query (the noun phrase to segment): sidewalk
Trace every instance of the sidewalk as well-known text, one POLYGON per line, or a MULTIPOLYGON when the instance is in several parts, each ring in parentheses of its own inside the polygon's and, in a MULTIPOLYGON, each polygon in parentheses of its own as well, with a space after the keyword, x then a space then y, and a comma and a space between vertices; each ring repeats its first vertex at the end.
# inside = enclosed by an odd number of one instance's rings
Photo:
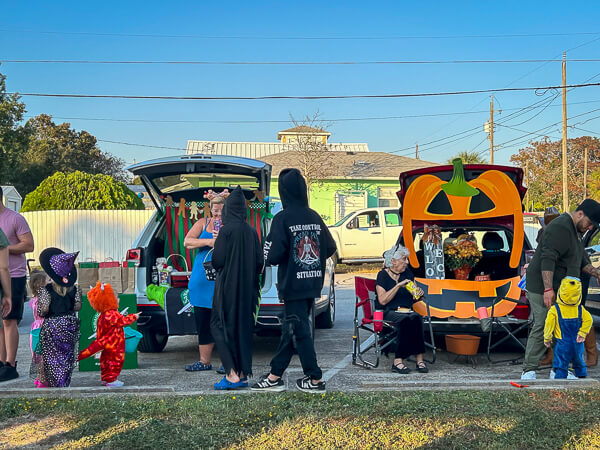
MULTIPOLYGON (((440 390, 475 389, 519 389, 511 385, 510 381, 520 382, 521 366, 508 363, 490 364, 484 354, 478 354, 474 359, 474 365, 443 351, 438 351, 437 361, 429 366, 430 374, 420 374, 415 371, 407 375, 391 373, 392 360, 382 356, 378 369, 367 369, 352 365, 351 357, 352 343, 352 321, 354 306, 353 274, 340 274, 337 283, 337 313, 336 324, 333 329, 316 330, 315 341, 318 358, 330 391, 361 391, 429 389, 440 390)), ((184 366, 198 359, 196 336, 171 337, 163 353, 148 354, 138 353, 139 368, 131 370, 124 370, 119 378, 125 383, 125 388, 109 389, 100 386, 100 372, 74 372, 71 389, 36 389, 29 377, 29 365, 31 360, 28 335, 22 332, 18 354, 18 369, 21 378, 0 384, 0 397, 11 397, 67 396, 74 397, 106 394, 155 395, 216 394, 212 385, 222 377, 213 371, 201 372, 185 372, 184 366)), ((525 383, 532 389, 599 388, 600 367, 588 368, 588 379, 568 381, 548 380, 549 368, 538 371, 538 381, 525 383)), ((269 363, 277 348, 279 336, 254 336, 254 376, 260 376, 269 371, 269 363)), ((284 378, 289 390, 294 389, 295 380, 303 375, 299 361, 295 356, 284 378)), ((494 358, 505 359, 519 355, 504 353, 495 353, 494 358)), ((212 361, 214 369, 220 365, 216 351, 212 361)), ((409 362, 409 367, 414 368, 414 362, 409 362)))

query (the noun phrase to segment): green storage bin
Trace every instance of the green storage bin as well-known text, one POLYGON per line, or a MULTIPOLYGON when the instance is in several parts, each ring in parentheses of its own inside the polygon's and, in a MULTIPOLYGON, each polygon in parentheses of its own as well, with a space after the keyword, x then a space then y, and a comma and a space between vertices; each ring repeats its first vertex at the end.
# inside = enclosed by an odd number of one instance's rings
MULTIPOLYGON (((100 314, 93 309, 87 300, 87 296, 83 296, 82 307, 79 312, 81 337, 79 343, 79 349, 80 351, 88 347, 96 338, 96 326, 97 320, 100 314)), ((127 308, 126 314, 137 313, 137 300, 135 294, 119 294, 119 313, 127 308)), ((100 371, 100 352, 79 362, 79 371, 100 371)), ((137 351, 125 353, 125 359, 123 369, 133 369, 137 368, 137 351)), ((129 327, 137 332, 137 321, 127 327, 129 327)))

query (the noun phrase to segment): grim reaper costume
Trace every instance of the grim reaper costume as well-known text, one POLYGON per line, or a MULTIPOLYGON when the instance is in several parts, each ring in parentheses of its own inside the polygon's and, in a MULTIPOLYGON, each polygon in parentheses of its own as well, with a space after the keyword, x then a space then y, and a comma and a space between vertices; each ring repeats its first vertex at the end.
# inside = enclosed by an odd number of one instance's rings
POLYGON ((262 271, 264 263, 261 246, 256 230, 246 223, 246 200, 242 189, 238 186, 227 199, 223 212, 223 225, 215 242, 212 263, 218 274, 216 280, 211 321, 211 331, 221 360, 227 374, 233 369, 241 378, 252 375, 252 361, 254 318, 257 309, 259 290, 259 276, 262 271))

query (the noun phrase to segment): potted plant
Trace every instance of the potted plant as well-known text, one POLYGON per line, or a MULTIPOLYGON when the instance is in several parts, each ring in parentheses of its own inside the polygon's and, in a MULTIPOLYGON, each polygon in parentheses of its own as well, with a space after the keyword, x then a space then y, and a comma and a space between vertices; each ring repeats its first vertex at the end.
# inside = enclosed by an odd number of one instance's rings
POLYGON ((449 269, 454 271, 456 279, 463 280, 467 280, 471 269, 478 263, 482 256, 473 237, 470 235, 462 235, 457 238, 456 244, 449 244, 444 248, 445 261, 449 269))

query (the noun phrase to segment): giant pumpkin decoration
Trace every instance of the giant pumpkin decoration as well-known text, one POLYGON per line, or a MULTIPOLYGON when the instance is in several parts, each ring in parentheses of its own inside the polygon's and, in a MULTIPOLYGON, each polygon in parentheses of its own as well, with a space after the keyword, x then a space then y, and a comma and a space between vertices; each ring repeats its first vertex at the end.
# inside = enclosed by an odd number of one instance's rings
MULTIPOLYGON (((425 174, 418 177, 410 184, 403 198, 403 241, 409 252, 410 265, 416 268, 420 266, 414 247, 414 229, 425 223, 438 223, 446 221, 462 221, 491 218, 501 218, 512 219, 513 227, 513 240, 509 263, 510 268, 517 268, 520 262, 524 239, 523 215, 520 195, 513 181, 505 174, 498 170, 488 170, 471 180, 465 181, 462 159, 453 160, 453 174, 449 183, 432 174, 425 174)), ((507 314, 513 309, 520 296, 520 290, 517 285, 519 281, 519 276, 505 280, 479 281, 456 280, 452 279, 440 280, 417 278, 416 280, 426 293, 432 316, 447 317, 452 316, 464 318, 477 317, 476 308, 483 306, 490 307, 495 304, 494 315, 499 316, 507 314)), ((415 303, 415 309, 422 314, 426 312, 424 304, 420 301, 421 305, 415 303)))

